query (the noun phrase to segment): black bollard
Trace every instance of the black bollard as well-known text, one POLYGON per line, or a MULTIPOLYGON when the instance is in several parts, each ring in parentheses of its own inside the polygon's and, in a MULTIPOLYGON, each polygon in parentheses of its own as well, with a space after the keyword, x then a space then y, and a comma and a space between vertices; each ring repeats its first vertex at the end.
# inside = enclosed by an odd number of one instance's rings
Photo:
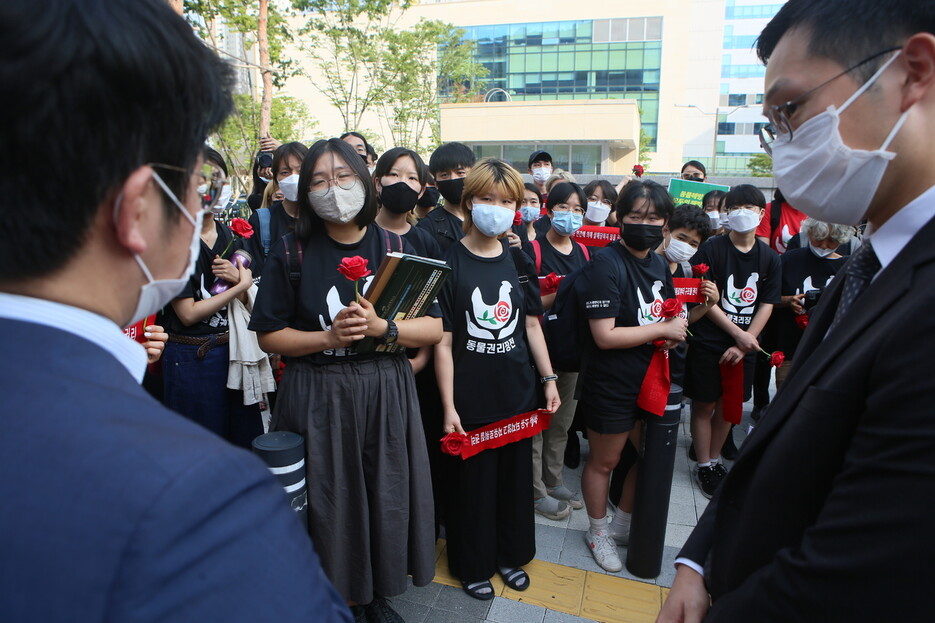
POLYGON ((638 472, 627 554, 626 567, 635 576, 643 578, 655 578, 660 574, 663 554, 671 488, 681 415, 682 387, 672 385, 664 416, 647 415, 644 444, 644 451, 638 472))
POLYGON ((304 526, 307 522, 307 491, 306 482, 304 438, 294 433, 281 431, 259 435, 252 443, 254 452, 264 461, 283 487, 288 497, 291 507, 298 515, 304 526))

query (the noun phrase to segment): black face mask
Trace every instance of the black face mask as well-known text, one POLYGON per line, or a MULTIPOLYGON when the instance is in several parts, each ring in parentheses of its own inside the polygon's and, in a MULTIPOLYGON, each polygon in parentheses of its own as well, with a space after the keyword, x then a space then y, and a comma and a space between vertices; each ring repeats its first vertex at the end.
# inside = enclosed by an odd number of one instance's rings
POLYGON ((405 182, 398 182, 391 185, 383 186, 380 195, 380 202, 383 207, 396 214, 403 214, 408 212, 415 207, 419 193, 405 182))
POLYGON ((437 188, 427 186, 423 194, 417 201, 418 206, 427 208, 436 206, 440 197, 440 193, 437 188))
POLYGON ((436 185, 440 193, 448 203, 455 205, 459 205, 461 200, 464 184, 464 178, 455 178, 453 179, 436 181, 436 185))
POLYGON ((638 251, 642 251, 655 248, 661 244, 664 238, 663 233, 663 227, 660 225, 638 224, 628 224, 623 224, 621 237, 627 246, 632 249, 638 251))

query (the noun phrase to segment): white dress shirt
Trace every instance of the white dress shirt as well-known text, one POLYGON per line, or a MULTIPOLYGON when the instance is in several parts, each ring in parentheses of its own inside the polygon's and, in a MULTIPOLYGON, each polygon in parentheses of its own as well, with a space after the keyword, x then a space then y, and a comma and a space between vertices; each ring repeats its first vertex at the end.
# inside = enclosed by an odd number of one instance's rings
POLYGON ((0 318, 4 318, 47 326, 67 332, 98 346, 108 352, 123 365, 138 383, 142 382, 147 367, 147 354, 142 346, 129 338, 113 321, 93 312, 48 300, 0 292, 0 318))

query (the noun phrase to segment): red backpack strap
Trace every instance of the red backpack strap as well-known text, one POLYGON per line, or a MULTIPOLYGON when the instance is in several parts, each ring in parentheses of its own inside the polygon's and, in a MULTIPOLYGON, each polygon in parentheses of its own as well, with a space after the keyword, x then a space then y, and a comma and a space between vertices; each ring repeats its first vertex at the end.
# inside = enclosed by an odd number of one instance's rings
POLYGON ((542 260, 540 243, 535 239, 530 241, 533 250, 534 256, 535 266, 537 276, 541 273, 541 268, 542 260))
POLYGON ((588 261, 590 260, 590 255, 588 247, 582 243, 578 241, 576 241, 582 250, 583 253, 587 262, 588 261))

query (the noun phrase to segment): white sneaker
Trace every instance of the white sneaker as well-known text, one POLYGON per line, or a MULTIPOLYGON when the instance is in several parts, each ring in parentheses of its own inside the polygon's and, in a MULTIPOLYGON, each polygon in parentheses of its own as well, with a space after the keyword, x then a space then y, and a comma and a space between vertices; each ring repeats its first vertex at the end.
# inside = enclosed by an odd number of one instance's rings
POLYGON ((618 554, 616 545, 613 540, 609 535, 593 535, 589 529, 588 531, 584 533, 584 538, 597 564, 608 572, 618 572, 622 570, 622 564, 618 554))
POLYGON ((615 532, 611 530, 610 536, 616 544, 616 545, 625 547, 628 546, 629 538, 629 532, 615 532))

